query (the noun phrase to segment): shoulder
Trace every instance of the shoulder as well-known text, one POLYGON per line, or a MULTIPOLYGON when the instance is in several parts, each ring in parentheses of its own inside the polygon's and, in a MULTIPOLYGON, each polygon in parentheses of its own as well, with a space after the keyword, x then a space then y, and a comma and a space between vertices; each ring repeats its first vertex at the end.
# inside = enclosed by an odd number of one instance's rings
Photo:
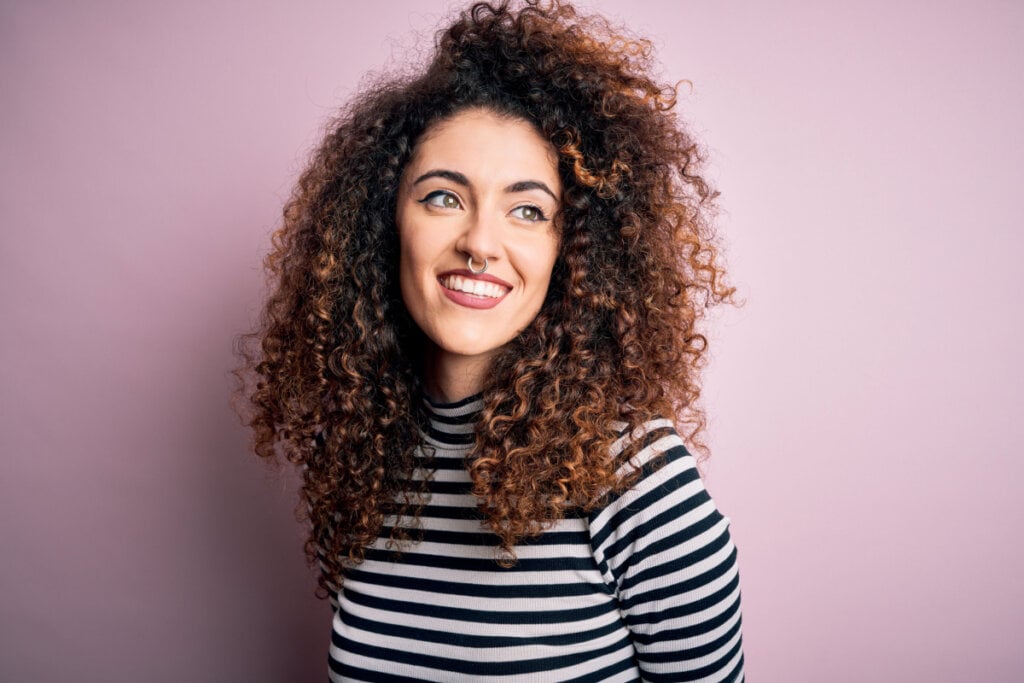
POLYGON ((618 438, 611 446, 611 455, 617 460, 623 463, 623 473, 627 473, 631 469, 643 468, 654 464, 664 456, 674 458, 690 456, 672 420, 664 418, 656 418, 642 423, 631 429, 624 422, 612 422, 612 429, 618 433, 618 438))
POLYGON ((703 490, 696 459, 687 449, 671 420, 663 418, 658 418, 643 423, 631 429, 621 423, 614 425, 620 436, 611 446, 611 456, 619 465, 618 474, 627 485, 618 493, 610 495, 602 511, 621 509, 625 506, 634 507, 636 503, 661 495, 665 495, 680 488, 696 484, 699 489, 703 490))
POLYGON ((695 458, 689 453, 670 419, 655 419, 628 431, 624 429, 612 448, 621 463, 620 473, 628 484, 622 491, 610 495, 605 503, 589 515, 592 548, 599 560, 616 574, 646 556, 666 552, 676 555, 693 553, 690 559, 727 550, 729 520, 719 511, 705 488, 695 458))

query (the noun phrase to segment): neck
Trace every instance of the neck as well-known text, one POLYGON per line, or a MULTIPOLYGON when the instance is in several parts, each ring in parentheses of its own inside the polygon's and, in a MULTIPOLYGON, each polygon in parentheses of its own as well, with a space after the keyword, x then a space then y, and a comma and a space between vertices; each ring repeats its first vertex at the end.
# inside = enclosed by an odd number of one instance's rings
POLYGON ((485 380, 491 364, 491 354, 483 354, 479 356, 464 356, 449 353, 433 346, 427 353, 425 368, 425 387, 429 396, 436 401, 444 403, 452 403, 481 392, 484 388, 485 380))

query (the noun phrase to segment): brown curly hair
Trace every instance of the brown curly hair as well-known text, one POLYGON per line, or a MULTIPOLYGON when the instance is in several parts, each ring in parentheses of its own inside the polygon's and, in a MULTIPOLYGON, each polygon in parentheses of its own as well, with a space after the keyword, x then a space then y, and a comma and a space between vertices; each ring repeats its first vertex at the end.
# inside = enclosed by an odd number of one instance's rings
POLYGON ((688 442, 703 454, 699 375, 707 341, 697 328, 708 306, 730 299, 711 221, 713 192, 699 174, 700 148, 673 113, 677 89, 651 79, 651 43, 626 36, 600 17, 582 17, 570 4, 529 1, 474 4, 438 35, 435 53, 423 73, 376 82, 342 110, 296 185, 265 263, 273 285, 258 330, 242 338, 240 376, 249 379, 247 421, 254 431, 256 453, 272 460, 278 452, 301 467, 303 499, 311 527, 306 553, 322 565, 321 587, 337 591, 345 564, 360 561, 390 515, 395 515, 391 541, 414 540, 427 477, 415 477, 415 451, 426 423, 419 359, 425 340, 405 310, 399 290, 396 197, 402 172, 424 130, 463 109, 482 108, 528 121, 558 152, 563 191, 559 221, 560 249, 545 302, 535 320, 497 354, 485 388, 474 448, 467 464, 484 523, 497 535, 503 561, 514 561, 514 547, 572 509, 589 510, 629 482, 618 472, 628 454, 612 457, 610 447, 621 430, 660 416, 676 416, 688 442))

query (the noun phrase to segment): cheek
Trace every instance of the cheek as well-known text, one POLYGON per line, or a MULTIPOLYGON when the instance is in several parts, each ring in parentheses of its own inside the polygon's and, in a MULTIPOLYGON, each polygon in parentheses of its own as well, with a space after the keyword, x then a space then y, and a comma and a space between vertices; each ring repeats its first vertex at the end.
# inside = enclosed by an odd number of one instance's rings
POLYGON ((546 243, 544 248, 535 260, 538 264, 537 272, 539 277, 544 281, 545 286, 545 290, 550 286, 550 282, 553 270, 559 254, 559 242, 556 237, 552 237, 549 242, 546 243))
POLYGON ((425 279, 432 268, 438 253, 437 246, 428 239, 424 239, 422 232, 418 234, 414 231, 399 231, 399 265, 400 277, 404 279, 419 280, 425 279))
POLYGON ((399 258, 398 270, 399 280, 399 287, 403 303, 407 311, 421 328, 427 321, 428 311, 434 304, 434 294, 431 289, 431 285, 434 280, 434 273, 440 247, 430 231, 416 225, 414 221, 398 222, 399 258))

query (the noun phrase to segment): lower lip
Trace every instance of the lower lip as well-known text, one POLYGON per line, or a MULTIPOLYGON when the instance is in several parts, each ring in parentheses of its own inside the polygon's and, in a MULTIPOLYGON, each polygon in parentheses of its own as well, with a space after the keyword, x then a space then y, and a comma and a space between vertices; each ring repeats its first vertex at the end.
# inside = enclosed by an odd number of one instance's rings
POLYGON ((503 300, 505 295, 496 298, 475 296, 464 292, 449 289, 439 284, 445 296, 455 303, 469 308, 480 309, 490 309, 494 307, 503 300))

